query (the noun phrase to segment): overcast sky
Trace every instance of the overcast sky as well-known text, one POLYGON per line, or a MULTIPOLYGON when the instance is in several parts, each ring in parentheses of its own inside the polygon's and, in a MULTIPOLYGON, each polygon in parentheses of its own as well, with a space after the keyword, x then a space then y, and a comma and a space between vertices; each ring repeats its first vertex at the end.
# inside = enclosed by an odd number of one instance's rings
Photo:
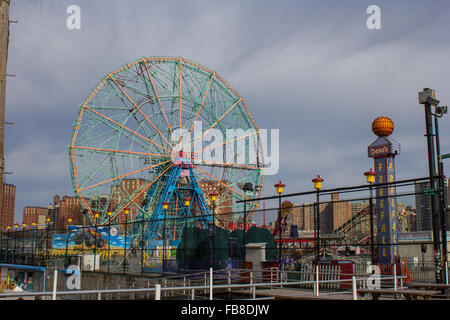
MULTIPOLYGON (((373 161, 367 157, 367 146, 377 138, 371 131, 371 123, 377 116, 388 116, 395 122, 395 130, 392 137, 401 144, 402 153, 396 158, 397 180, 426 176, 428 172, 426 153, 425 126, 423 106, 418 104, 417 93, 425 87, 435 88, 442 105, 450 104, 450 1, 231 1, 70 0, 11 0, 10 20, 19 20, 19 24, 11 24, 8 72, 17 76, 8 78, 6 120, 16 124, 6 126, 5 139, 6 170, 15 172, 6 176, 6 182, 16 185, 16 220, 21 223, 24 206, 47 206, 55 195, 73 195, 68 158, 68 148, 79 107, 99 81, 107 74, 125 63, 143 56, 180 56, 199 63, 215 71, 230 83, 244 99, 260 128, 280 130, 280 169, 277 175, 266 177, 263 195, 274 195, 273 184, 280 179, 287 185, 286 192, 299 192, 313 189, 311 180, 318 172, 325 179, 324 187, 329 188, 365 183, 363 173, 373 166, 373 161), (81 30, 69 30, 66 26, 67 6, 77 4, 81 10, 81 30), (366 25, 368 5, 377 4, 381 10, 381 30, 369 30, 366 25)), ((450 115, 440 121, 442 154, 450 152, 450 115)))

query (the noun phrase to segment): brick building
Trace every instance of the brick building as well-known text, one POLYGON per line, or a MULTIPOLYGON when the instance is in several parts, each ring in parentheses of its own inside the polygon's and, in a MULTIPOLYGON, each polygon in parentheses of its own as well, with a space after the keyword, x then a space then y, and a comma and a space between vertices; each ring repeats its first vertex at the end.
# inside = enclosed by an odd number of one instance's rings
POLYGON ((299 231, 314 231, 314 208, 315 210, 314 204, 309 203, 305 203, 301 205, 294 205, 292 216, 292 224, 297 226, 299 231))
POLYGON ((31 226, 33 222, 38 225, 45 225, 46 219, 48 215, 48 208, 40 207, 33 207, 27 206, 29 207, 25 207, 23 211, 23 215, 22 224, 26 224, 27 226, 31 226))
POLYGON ((211 210, 212 208, 212 204, 209 195, 211 193, 214 191, 218 193, 215 219, 216 225, 227 230, 231 221, 232 221, 233 203, 232 191, 228 188, 222 184, 216 181, 200 181, 199 184, 201 188, 206 199, 208 205, 211 210))
MULTIPOLYGON (((105 207, 106 210, 111 209, 116 209, 117 206, 121 207, 127 203, 125 201, 132 199, 139 191, 148 181, 144 179, 122 179, 120 185, 116 186, 111 186, 111 200, 108 208, 106 208, 107 204, 107 200, 105 197, 105 201, 98 205, 100 207, 105 207)), ((128 222, 134 219, 139 211, 142 205, 142 203, 146 195, 146 192, 141 192, 137 198, 129 205, 130 212, 129 213, 128 222)), ((123 210, 120 214, 118 221, 125 222, 126 220, 125 214, 123 210)), ((99 208, 101 212, 104 208, 99 208)))
MULTIPOLYGON (((340 201, 338 192, 331 195, 331 201, 328 203, 321 203, 319 207, 320 217, 320 229, 322 234, 332 234, 340 227, 360 212, 363 208, 367 207, 368 203, 353 203, 349 201, 340 201)), ((315 221, 314 223, 315 215, 315 203, 305 203, 301 205, 294 205, 292 216, 292 225, 297 225, 299 231, 314 231, 315 221)), ((325 201, 321 197, 321 201, 325 201)))
POLYGON ((15 200, 16 186, 9 184, 3 184, 3 206, 2 211, 0 215, 0 227, 2 228, 7 226, 11 226, 15 223, 14 222, 15 200))
POLYGON ((79 202, 77 197, 72 197, 65 195, 61 198, 56 194, 53 199, 53 204, 50 204, 47 209, 48 211, 48 215, 53 223, 57 230, 65 230, 68 223, 68 218, 71 217, 73 221, 69 224, 76 225, 83 225, 83 217, 81 204, 79 202))

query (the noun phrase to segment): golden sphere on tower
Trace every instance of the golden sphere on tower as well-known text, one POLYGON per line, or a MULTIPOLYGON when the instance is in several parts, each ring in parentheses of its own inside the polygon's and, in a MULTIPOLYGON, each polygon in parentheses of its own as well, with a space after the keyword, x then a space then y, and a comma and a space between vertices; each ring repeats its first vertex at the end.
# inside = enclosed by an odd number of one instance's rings
POLYGON ((372 131, 378 136, 389 136, 394 130, 394 124, 392 120, 390 118, 382 116, 375 119, 372 123, 372 131))

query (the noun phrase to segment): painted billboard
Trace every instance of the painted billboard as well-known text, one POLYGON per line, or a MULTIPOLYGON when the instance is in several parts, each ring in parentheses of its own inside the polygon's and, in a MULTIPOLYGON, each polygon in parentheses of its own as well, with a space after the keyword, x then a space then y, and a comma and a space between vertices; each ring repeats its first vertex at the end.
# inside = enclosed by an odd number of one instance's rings
POLYGON ((130 248, 130 237, 120 236, 117 228, 113 226, 111 227, 107 226, 89 227, 75 226, 69 225, 66 233, 62 234, 53 235, 53 249, 66 249, 66 245, 68 249, 86 248, 109 249, 119 249, 130 248), (67 236, 69 237, 68 242, 67 241, 67 236))

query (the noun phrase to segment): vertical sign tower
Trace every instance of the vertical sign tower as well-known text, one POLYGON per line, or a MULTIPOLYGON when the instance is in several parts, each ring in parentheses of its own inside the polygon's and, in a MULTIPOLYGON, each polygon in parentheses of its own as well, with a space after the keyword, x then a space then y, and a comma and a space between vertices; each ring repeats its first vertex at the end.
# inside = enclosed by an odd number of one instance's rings
MULTIPOLYGON (((378 262, 382 264, 397 263, 398 255, 398 232, 397 203, 394 186, 390 185, 380 188, 375 186, 376 190, 377 228, 378 258, 378 262)), ((400 153, 400 145, 392 139, 387 137, 394 131, 394 125, 391 119, 384 117, 377 117, 372 124, 372 130, 378 137, 368 148, 368 156, 374 159, 374 168, 377 173, 376 180, 376 184, 394 182, 395 180, 395 156, 400 153)))

